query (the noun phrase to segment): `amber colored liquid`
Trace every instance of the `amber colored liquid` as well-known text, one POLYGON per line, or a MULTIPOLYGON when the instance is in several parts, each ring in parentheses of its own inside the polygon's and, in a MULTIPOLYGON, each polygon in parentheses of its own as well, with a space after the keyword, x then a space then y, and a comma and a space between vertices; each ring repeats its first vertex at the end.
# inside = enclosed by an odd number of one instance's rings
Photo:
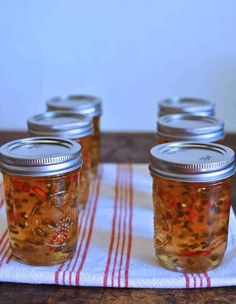
POLYGON ((186 272, 203 272, 215 267, 221 262, 226 248, 227 242, 230 201, 232 178, 227 179, 213 183, 196 183, 180 182, 167 180, 153 175, 153 193, 154 215, 154 239, 156 255, 163 266, 172 270, 186 272))
POLYGON ((80 178, 80 191, 79 196, 80 206, 83 208, 88 200, 90 187, 90 183, 91 163, 91 136, 85 136, 87 137, 80 138, 76 140, 80 145, 81 143, 83 164, 80 171, 80 175, 79 180, 80 178))
POLYGON ((99 124, 100 118, 99 116, 93 118, 93 122, 94 132, 92 136, 92 152, 91 167, 91 171, 93 176, 96 176, 97 173, 100 160, 100 128, 99 124))
MULTIPOLYGON (((178 141, 187 141, 182 139, 175 140, 171 140, 167 138, 163 137, 159 135, 157 137, 157 144, 161 144, 166 143, 178 141)), ((210 143, 223 144, 223 141, 225 140, 222 139, 217 141, 211 142, 213 141, 207 141, 210 143)), ((192 139, 191 141, 193 141, 192 139)))
POLYGON ((10 243, 12 252, 18 261, 33 265, 51 265, 61 263, 72 257, 76 248, 78 233, 78 220, 79 204, 78 200, 79 186, 79 177, 78 179, 79 170, 59 176, 41 177, 27 177, 4 174, 4 186, 7 209, 7 217, 10 243))

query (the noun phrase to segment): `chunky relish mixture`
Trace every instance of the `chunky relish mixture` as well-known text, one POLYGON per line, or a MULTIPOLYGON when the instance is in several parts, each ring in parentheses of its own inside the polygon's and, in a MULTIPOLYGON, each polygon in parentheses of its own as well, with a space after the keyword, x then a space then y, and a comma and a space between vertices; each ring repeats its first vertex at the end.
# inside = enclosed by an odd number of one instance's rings
POLYGON ((85 136, 87 137, 80 138, 76 141, 81 144, 82 150, 82 154, 83 164, 80 170, 80 177, 79 175, 80 183, 80 191, 79 195, 80 207, 84 207, 87 201, 89 196, 90 184, 91 163, 91 136, 85 136))
POLYGON ((210 183, 196 183, 173 181, 153 176, 153 192, 154 214, 154 238, 156 254, 161 264, 170 269, 175 271, 202 272, 215 267, 219 264, 224 254, 227 244, 228 224, 230 205, 230 198, 232 178, 210 183))
POLYGON ((78 200, 79 186, 79 170, 65 174, 66 175, 43 177, 27 177, 4 174, 4 183, 7 208, 7 216, 11 248, 14 255, 21 262, 33 265, 51 265, 61 263, 73 256, 76 246, 77 240, 78 214, 79 204, 78 200))
POLYGON ((100 120, 99 116, 93 118, 93 122, 94 132, 92 136, 92 150, 91 167, 91 171, 93 176, 96 176, 97 173, 100 160, 100 133, 99 120, 100 120))

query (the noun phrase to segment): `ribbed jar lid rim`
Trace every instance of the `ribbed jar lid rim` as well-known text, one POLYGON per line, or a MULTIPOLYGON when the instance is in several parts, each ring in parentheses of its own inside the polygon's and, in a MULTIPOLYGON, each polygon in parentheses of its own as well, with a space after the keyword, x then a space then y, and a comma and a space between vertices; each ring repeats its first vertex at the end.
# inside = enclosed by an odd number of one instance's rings
POLYGON ((163 100, 159 102, 159 112, 160 116, 170 114, 187 113, 205 116, 213 116, 215 111, 215 105, 211 102, 207 100, 201 98, 187 97, 171 97, 163 100))
POLYGON ((235 171, 235 154, 233 150, 223 145, 209 143, 179 142, 170 142, 172 143, 161 144, 154 147, 150 150, 150 171, 154 174, 169 179, 190 182, 209 182, 224 179, 233 175, 235 171))
POLYGON ((73 111, 78 112, 82 114, 88 115, 91 117, 100 116, 102 113, 102 104, 101 100, 97 97, 89 95, 70 95, 66 97, 56 97, 52 98, 47 101, 47 107, 49 111, 53 110, 54 111, 73 111))
POLYGON ((33 137, 29 138, 25 138, 11 141, 0 147, 0 167, 2 171, 16 175, 31 176, 46 176, 59 175, 76 170, 82 166, 81 146, 76 142, 71 140, 54 137, 33 137))
POLYGON ((167 115, 163 116, 158 119, 157 128, 158 135, 159 135, 168 139, 179 141, 183 140, 188 141, 199 141, 214 142, 219 140, 224 137, 224 122, 216 117, 206 116, 198 116, 186 114, 175 114, 171 115, 167 115))
POLYGON ((73 112, 67 111, 51 111, 32 116, 27 120, 28 130, 31 135, 40 136, 51 136, 64 137, 74 139, 84 137, 93 134, 93 124, 91 118, 85 115, 73 112))

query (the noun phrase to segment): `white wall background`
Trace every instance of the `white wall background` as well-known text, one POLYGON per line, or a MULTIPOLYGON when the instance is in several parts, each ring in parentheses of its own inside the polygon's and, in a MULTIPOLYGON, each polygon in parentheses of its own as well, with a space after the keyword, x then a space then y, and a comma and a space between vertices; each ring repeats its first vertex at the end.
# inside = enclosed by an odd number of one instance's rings
POLYGON ((45 100, 49 97, 71 93, 85 93, 97 95, 103 99, 104 111, 102 126, 104 131, 143 131, 155 130, 157 101, 165 97, 176 95, 202 97, 209 99, 217 104, 217 116, 224 119, 227 131, 236 131, 236 41, 235 37, 236 21, 236 0, 230 0, 102 0, 39 0, 1 0, 0 5, 0 129, 25 129, 27 116, 45 111, 45 100))

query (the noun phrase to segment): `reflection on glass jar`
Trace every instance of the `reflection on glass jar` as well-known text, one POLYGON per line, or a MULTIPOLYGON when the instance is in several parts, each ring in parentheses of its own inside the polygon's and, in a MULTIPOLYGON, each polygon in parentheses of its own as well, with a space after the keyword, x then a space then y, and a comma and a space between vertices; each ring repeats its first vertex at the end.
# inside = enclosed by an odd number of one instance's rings
POLYGON ((216 267, 221 261, 223 257, 227 246, 228 228, 232 181, 232 176, 234 173, 234 151, 221 145, 209 145, 179 142, 179 143, 166 144, 158 145, 151 150, 151 156, 150 171, 153 178, 154 233, 154 243, 156 255, 163 266, 174 271, 191 272, 203 272, 216 267))
POLYGON ((9 236, 12 253, 18 261, 32 265, 51 265, 61 263, 72 257, 76 248, 78 234, 79 192, 79 173, 82 162, 81 157, 81 147, 76 142, 52 138, 40 137, 19 140, 8 143, 2 146, 0 151, 1 167, 3 174, 9 236))
POLYGON ((100 99, 96 97, 88 95, 72 95, 65 98, 56 97, 51 99, 47 101, 47 107, 48 111, 71 111, 75 113, 78 113, 89 116, 93 120, 93 124, 94 132, 92 136, 92 147, 91 168, 92 176, 96 176, 100 160, 100 151, 101 147, 100 130, 100 118, 102 114, 102 103, 100 99))
POLYGON ((58 111, 50 111, 52 112, 47 112, 33 116, 28 119, 28 129, 29 135, 36 136, 56 136, 64 138, 72 139, 76 141, 81 144, 82 150, 82 154, 83 164, 81 168, 80 177, 80 191, 79 195, 80 201, 80 206, 83 208, 88 200, 90 187, 91 165, 91 139, 93 132, 93 124, 90 118, 84 115, 76 113, 70 112, 58 111))
POLYGON ((195 116, 186 114, 176 114, 174 115, 169 115, 163 116, 158 120, 157 129, 157 143, 159 144, 177 141, 205 142, 206 143, 222 143, 224 138, 224 122, 214 117, 195 116))

